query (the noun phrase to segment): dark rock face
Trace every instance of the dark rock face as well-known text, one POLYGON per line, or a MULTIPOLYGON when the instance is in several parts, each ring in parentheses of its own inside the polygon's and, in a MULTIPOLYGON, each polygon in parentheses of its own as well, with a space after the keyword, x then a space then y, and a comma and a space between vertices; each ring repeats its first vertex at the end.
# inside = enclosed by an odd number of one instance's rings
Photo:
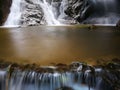
POLYGON ((58 89, 55 90, 74 90, 70 87, 64 86, 66 87, 62 87, 58 89))
POLYGON ((10 11, 10 7, 12 2, 12 0, 0 0, 0 25, 1 25, 5 22, 10 11))
POLYGON ((116 25, 116 27, 120 27, 120 20, 119 20, 116 25))
POLYGON ((73 18, 80 23, 81 22, 88 17, 92 9, 91 10, 92 6, 90 4, 90 0, 69 0, 68 6, 66 10, 65 9, 65 13, 69 16, 73 18))

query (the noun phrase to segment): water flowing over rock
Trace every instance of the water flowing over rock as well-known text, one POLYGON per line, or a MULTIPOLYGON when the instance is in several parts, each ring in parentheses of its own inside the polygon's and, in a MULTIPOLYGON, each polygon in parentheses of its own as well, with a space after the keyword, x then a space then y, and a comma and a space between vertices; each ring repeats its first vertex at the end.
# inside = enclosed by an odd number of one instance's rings
POLYGON ((74 0, 69 0, 68 6, 65 11, 65 13, 73 18, 79 22, 81 22, 88 17, 86 16, 89 15, 90 7, 91 7, 89 1, 90 0, 76 0, 72 1, 74 0))
POLYGON ((54 66, 41 66, 41 67, 34 65, 36 64, 30 65, 26 65, 22 66, 17 64, 13 64, 4 69, 0 70, 0 90, 119 90, 120 88, 120 75, 119 77, 120 71, 120 63, 108 63, 107 65, 103 66, 90 66, 85 63, 75 62, 74 62, 69 65, 62 64, 58 64, 54 66), (66 68, 68 69, 65 69, 66 68))
POLYGON ((36 3, 30 0, 13 0, 12 6, 11 7, 11 11, 9 15, 7 20, 4 25, 7 26, 18 26, 16 25, 20 26, 18 25, 24 25, 22 26, 26 25, 24 26, 29 25, 39 25, 44 24, 44 22, 43 13, 41 8, 38 3, 36 3))
MULTIPOLYGON (((70 24, 76 24, 77 22, 74 18, 70 16, 65 13, 65 10, 67 10, 69 5, 69 0, 49 0, 51 1, 45 0, 34 0, 36 1, 28 0, 13 0, 12 6, 11 7, 11 11, 6 22, 5 21, 5 26, 18 25, 24 25, 22 26, 31 25, 53 25, 70 24)), ((79 3, 78 6, 79 8, 79 3)))
POLYGON ((120 17, 120 10, 119 6, 120 2, 117 0, 79 0, 13 0, 10 13, 6 22, 5 21, 5 26, 18 25, 28 26, 29 25, 55 25, 72 24, 78 24, 79 21, 79 23, 90 24, 116 24, 120 17))
POLYGON ((7 81, 6 76, 6 71, 0 71, 0 90, 5 90, 6 88, 6 79, 7 81))

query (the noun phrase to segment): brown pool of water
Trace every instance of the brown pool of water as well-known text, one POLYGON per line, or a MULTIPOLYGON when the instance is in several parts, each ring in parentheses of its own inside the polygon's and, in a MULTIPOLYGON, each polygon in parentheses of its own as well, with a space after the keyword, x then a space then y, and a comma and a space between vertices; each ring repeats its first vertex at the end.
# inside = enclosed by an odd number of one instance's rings
POLYGON ((114 58, 120 58, 120 32, 117 28, 113 27, 102 27, 92 28, 94 29, 90 30, 87 28, 82 28, 78 26, 41 26, 39 27, 32 27, 12 28, 0 28, 0 58, 11 61, 15 62, 24 63, 38 63, 43 65, 47 65, 51 63, 70 63, 73 61, 84 61, 88 62, 92 64, 97 60, 103 58, 107 59, 114 58))

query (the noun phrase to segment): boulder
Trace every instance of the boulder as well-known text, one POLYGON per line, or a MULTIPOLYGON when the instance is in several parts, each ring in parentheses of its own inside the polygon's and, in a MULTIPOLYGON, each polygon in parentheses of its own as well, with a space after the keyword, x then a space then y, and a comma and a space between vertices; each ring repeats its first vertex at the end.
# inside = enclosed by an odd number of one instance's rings
POLYGON ((70 87, 65 86, 57 89, 55 90, 75 90, 70 87))
POLYGON ((92 9, 91 8, 91 4, 89 0, 69 0, 68 6, 65 11, 65 13, 69 16, 73 18, 78 22, 80 23, 88 17, 92 9))
POLYGON ((116 27, 120 27, 120 20, 119 20, 116 25, 116 27))
POLYGON ((42 10, 42 9, 39 4, 35 3, 31 0, 24 0, 26 1, 22 2, 22 7, 23 9, 20 22, 21 22, 21 25, 25 26, 29 26, 42 25, 46 23, 44 18, 44 14, 42 10))

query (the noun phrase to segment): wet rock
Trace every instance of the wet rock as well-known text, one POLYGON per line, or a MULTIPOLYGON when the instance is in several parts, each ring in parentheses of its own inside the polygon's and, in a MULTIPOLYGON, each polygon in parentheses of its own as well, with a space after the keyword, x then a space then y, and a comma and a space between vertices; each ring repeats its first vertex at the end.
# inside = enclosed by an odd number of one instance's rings
POLYGON ((61 72, 59 73, 70 71, 69 67, 65 66, 66 67, 57 67, 56 71, 61 72))
POLYGON ((112 62, 120 64, 120 59, 116 58, 114 58, 113 57, 112 62))
POLYGON ((56 69, 56 71, 62 72, 65 72, 70 70, 68 65, 60 63, 59 63, 54 66, 58 67, 56 69))
POLYGON ((95 30, 97 27, 98 26, 92 25, 91 25, 87 28, 90 30, 95 30))
POLYGON ((10 67, 18 68, 16 67, 21 67, 16 63, 14 63, 10 65, 12 66, 10 67))
POLYGON ((75 90, 70 87, 65 86, 57 89, 55 90, 75 90))
POLYGON ((120 75, 119 77, 120 71, 118 70, 110 70, 106 69, 106 71, 104 68, 104 73, 103 71, 101 76, 102 78, 102 83, 106 84, 108 86, 104 86, 108 89, 106 90, 119 90, 120 88, 120 75))
POLYGON ((61 63, 56 64, 57 67, 63 67, 68 65, 61 63))
POLYGON ((89 0, 69 0, 68 6, 65 11, 65 13, 69 16, 73 18, 80 23, 88 17, 92 9, 91 8, 91 4, 89 0))
POLYGON ((88 66, 87 65, 86 63, 76 62, 72 62, 70 65, 70 69, 73 71, 81 71, 86 70, 84 69, 88 66))
POLYGON ((44 73, 54 73, 54 69, 50 68, 44 68, 44 73))
POLYGON ((116 69, 120 69, 120 64, 112 62, 108 63, 105 67, 108 69, 112 69, 115 70, 116 69))
POLYGON ((43 68, 39 67, 38 67, 34 70, 38 73, 44 73, 45 71, 43 68))
POLYGON ((116 25, 116 27, 120 27, 120 20, 119 20, 116 25))
POLYGON ((42 25, 46 23, 44 19, 44 14, 42 10, 42 9, 39 4, 35 3, 31 0, 25 0, 22 4, 22 6, 24 9, 21 16, 21 25, 25 26, 29 26, 42 25))
POLYGON ((10 62, 6 62, 4 59, 0 59, 0 67, 1 69, 6 68, 11 64, 10 62))

